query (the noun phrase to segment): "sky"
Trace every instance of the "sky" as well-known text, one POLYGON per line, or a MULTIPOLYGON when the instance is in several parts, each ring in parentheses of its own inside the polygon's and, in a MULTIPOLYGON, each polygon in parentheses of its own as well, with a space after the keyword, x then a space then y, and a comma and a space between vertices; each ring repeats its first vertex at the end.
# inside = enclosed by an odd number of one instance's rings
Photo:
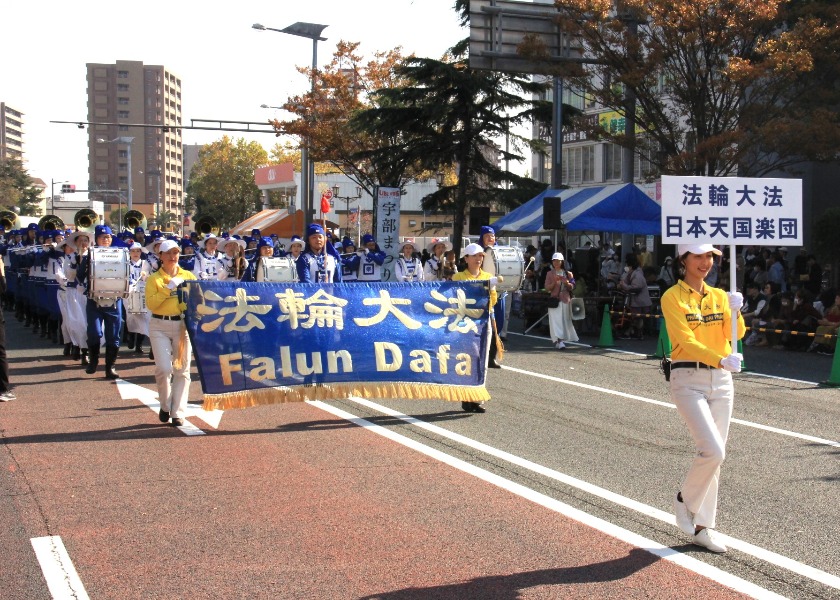
MULTIPOLYGON (((2 9, 4 57, 0 64, 0 100, 24 113, 24 149, 28 174, 46 181, 69 181, 82 190, 88 185, 87 132, 67 124, 54 124, 49 121, 87 121, 86 64, 133 60, 150 65, 162 65, 182 80, 182 124, 189 125, 191 119, 258 121, 287 116, 283 111, 259 108, 261 104, 280 107, 288 96, 306 91, 310 83, 295 67, 312 65, 312 42, 304 38, 251 28, 254 23, 280 29, 299 21, 328 25, 318 46, 318 65, 328 62, 339 40, 361 42, 359 51, 364 57, 402 45, 403 53, 438 58, 469 31, 460 27, 453 0, 308 0, 304 2, 249 0, 228 3, 145 0, 141 2, 29 0, 9 3, 2 9)), ((221 132, 184 130, 184 144, 205 144, 223 137, 221 132)), ((231 137, 258 141, 268 150, 279 140, 272 135, 228 132, 231 137)))

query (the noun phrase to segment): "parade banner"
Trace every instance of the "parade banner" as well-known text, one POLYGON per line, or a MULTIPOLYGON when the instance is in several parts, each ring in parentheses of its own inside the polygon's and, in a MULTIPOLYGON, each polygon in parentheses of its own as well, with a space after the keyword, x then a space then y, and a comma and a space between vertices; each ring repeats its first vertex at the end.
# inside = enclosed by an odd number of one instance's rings
POLYGON ((190 281, 185 284, 186 322, 201 379, 205 409, 227 409, 296 401, 341 399, 353 395, 366 398, 433 399, 480 402, 490 399, 484 384, 489 347, 488 316, 489 294, 486 282, 369 283, 327 284, 267 283, 228 281, 190 281))
POLYGON ((672 244, 709 243, 721 245, 782 245, 799 246, 803 244, 802 217, 802 181, 798 179, 682 176, 662 176, 662 242, 672 244))

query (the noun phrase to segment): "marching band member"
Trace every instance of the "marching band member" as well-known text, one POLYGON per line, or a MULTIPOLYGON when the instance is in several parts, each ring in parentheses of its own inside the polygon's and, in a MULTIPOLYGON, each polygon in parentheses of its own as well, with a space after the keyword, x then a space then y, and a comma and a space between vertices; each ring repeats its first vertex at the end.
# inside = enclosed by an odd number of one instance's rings
POLYGON ((273 257, 273 240, 269 237, 262 237, 257 246, 257 255, 255 260, 251 261, 244 273, 240 281, 246 282, 257 281, 257 275, 262 265, 263 259, 273 257))
POLYGON ((68 281, 66 298, 69 322, 68 327, 73 345, 71 349, 71 360, 81 360, 81 366, 88 366, 87 325, 87 319, 85 309, 87 299, 85 295, 84 286, 78 285, 77 275, 81 268, 81 261, 88 253, 90 244, 91 234, 87 232, 82 231, 71 234, 67 239, 69 244, 75 251, 65 264, 65 275, 68 281))
POLYGON ((395 280, 399 282, 418 282, 424 280, 424 272, 422 263, 420 259, 415 257, 415 247, 413 242, 405 241, 400 246, 398 251, 402 254, 397 260, 395 266, 395 280))
POLYGON ((219 260, 221 268, 218 274, 219 280, 240 280, 248 266, 248 262, 244 257, 245 242, 241 239, 229 238, 223 242, 224 255, 219 260))
POLYGON ((245 236, 244 240, 246 244, 245 254, 244 255, 246 259, 250 262, 256 257, 257 253, 257 245, 259 240, 254 238, 250 236, 245 236))
POLYGON ((66 238, 56 245, 56 251, 61 253, 61 260, 56 259, 53 264, 52 278, 59 284, 59 288, 57 296, 61 318, 60 328, 61 332, 61 336, 64 341, 64 345, 63 356, 70 356, 74 346, 70 330, 70 314, 68 306, 68 294, 74 293, 72 288, 68 288, 69 281, 66 274, 67 266, 72 259, 75 249, 66 238))
POLYGON ((159 237, 153 237, 151 242, 145 247, 145 259, 149 264, 149 272, 154 272, 160 267, 160 260, 157 254, 157 249, 164 240, 160 235, 159 237))
MULTIPOLYGON (((99 364, 100 344, 104 329, 106 355, 105 360, 105 378, 114 380, 120 377, 114 368, 120 343, 120 333, 122 326, 122 298, 88 298, 86 303, 88 360, 87 374, 94 374, 99 364)), ((112 240, 112 232, 109 226, 99 224, 95 229, 94 236, 95 248, 107 248, 111 246, 112 240)), ((90 252, 82 258, 81 267, 77 272, 77 281, 88 291, 91 285, 90 276, 90 252)))
MULTIPOLYGON (((150 273, 150 264, 142 259, 142 246, 135 242, 129 249, 130 262, 129 267, 129 293, 144 292, 145 288, 145 282, 150 273)), ((149 335, 148 329, 150 316, 147 309, 141 313, 126 311, 126 328, 130 335, 129 342, 129 349, 133 349, 137 353, 143 353, 142 346, 144 338, 149 335)))
MULTIPOLYGON (((445 253, 452 250, 452 244, 446 240, 433 240, 428 247, 430 257, 424 266, 424 281, 439 281, 448 279, 443 271, 446 267, 445 253)), ((454 272, 449 275, 450 280, 454 272)))
POLYGON ((385 252, 380 249, 372 234, 365 234, 362 239, 362 252, 358 253, 360 256, 360 262, 357 277, 358 281, 374 281, 378 282, 382 280, 381 274, 382 266, 386 258, 385 252))
POLYGON ((189 238, 182 238, 180 241, 181 255, 179 261, 180 266, 185 269, 191 271, 195 268, 196 256, 196 247, 189 238))
POLYGON ((270 235, 270 239, 271 238, 274 245, 274 249, 273 256, 276 257, 284 257, 286 254, 284 245, 279 241, 279 237, 276 233, 270 235))
POLYGON ((141 247, 145 247, 147 243, 146 238, 145 232, 143 227, 136 227, 134 230, 134 241, 140 245, 141 247))
POLYGON ((198 242, 199 246, 199 251, 195 257, 195 264, 192 271, 196 278, 200 280, 216 280, 220 279, 220 273, 223 269, 220 261, 221 257, 221 253, 217 251, 219 240, 214 234, 208 233, 198 242))
POLYGON ((191 355, 192 351, 183 316, 186 307, 180 300, 177 289, 184 281, 196 279, 192 272, 181 268, 178 263, 180 251, 177 243, 171 240, 161 242, 160 251, 161 265, 159 270, 148 277, 146 284, 146 305, 151 314, 149 326, 149 336, 155 358, 155 376, 160 404, 159 420, 166 424, 171 418, 174 426, 184 426, 185 409, 189 392, 191 355))
POLYGON ((296 271, 304 249, 304 243, 301 237, 297 235, 293 235, 290 242, 288 256, 293 260, 296 271))
POLYGON ((349 237, 345 237, 342 242, 341 269, 341 278, 344 283, 357 281, 360 257, 356 252, 355 244, 349 237))
POLYGON ((308 226, 305 250, 297 262, 298 281, 302 283, 334 283, 341 282, 340 256, 332 244, 328 242, 323 227, 315 222, 308 226))
MULTIPOLYGON (((495 338, 493 310, 497 300, 497 293, 495 288, 496 278, 483 270, 482 265, 485 255, 481 245, 472 242, 464 250, 464 259, 467 266, 466 270, 458 272, 452 277, 452 281, 490 281, 490 306, 489 315, 490 321, 489 325, 490 345, 488 366, 492 368, 501 368, 496 359, 497 348, 495 338)), ((462 402, 462 409, 466 412, 484 413, 486 410, 481 403, 471 402, 462 402)))
MULTIPOLYGON (((49 336, 55 344, 59 342, 59 332, 63 319, 58 294, 63 276, 64 248, 64 232, 56 229, 52 234, 52 242, 46 254, 47 259, 46 270, 46 280, 51 283, 46 286, 46 300, 47 304, 49 336)), ((69 355, 69 348, 65 348, 65 355, 69 355)), ((64 339, 65 344, 68 339, 64 339)))

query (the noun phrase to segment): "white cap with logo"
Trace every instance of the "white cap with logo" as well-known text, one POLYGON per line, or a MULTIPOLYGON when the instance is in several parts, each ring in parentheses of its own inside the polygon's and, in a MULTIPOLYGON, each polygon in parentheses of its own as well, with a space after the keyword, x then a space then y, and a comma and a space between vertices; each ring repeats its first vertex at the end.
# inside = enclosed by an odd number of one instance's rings
POLYGON ((706 254, 710 252, 718 256, 722 256, 722 252, 711 244, 692 244, 682 245, 682 244, 677 247, 678 256, 682 256, 687 253, 696 254, 706 254))

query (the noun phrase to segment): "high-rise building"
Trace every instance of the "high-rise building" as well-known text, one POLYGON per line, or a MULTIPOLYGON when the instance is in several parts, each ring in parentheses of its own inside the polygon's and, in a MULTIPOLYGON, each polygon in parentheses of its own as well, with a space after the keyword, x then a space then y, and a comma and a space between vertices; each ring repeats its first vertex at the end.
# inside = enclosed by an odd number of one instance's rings
POLYGON ((0 159, 15 159, 22 162, 24 160, 23 139, 23 113, 9 106, 3 102, 0 102, 0 159))
MULTIPOLYGON (((87 64, 89 140, 89 186, 91 198, 105 202, 105 222, 111 222, 111 213, 116 210, 127 211, 129 199, 133 209, 142 211, 151 225, 157 216, 170 213, 174 216, 169 223, 172 229, 179 230, 183 217, 184 179, 183 174, 181 80, 162 65, 145 65, 139 61, 117 61, 113 64, 87 64), (111 190, 97 194, 94 190, 111 190)), ((157 223, 158 228, 166 224, 157 223)))

